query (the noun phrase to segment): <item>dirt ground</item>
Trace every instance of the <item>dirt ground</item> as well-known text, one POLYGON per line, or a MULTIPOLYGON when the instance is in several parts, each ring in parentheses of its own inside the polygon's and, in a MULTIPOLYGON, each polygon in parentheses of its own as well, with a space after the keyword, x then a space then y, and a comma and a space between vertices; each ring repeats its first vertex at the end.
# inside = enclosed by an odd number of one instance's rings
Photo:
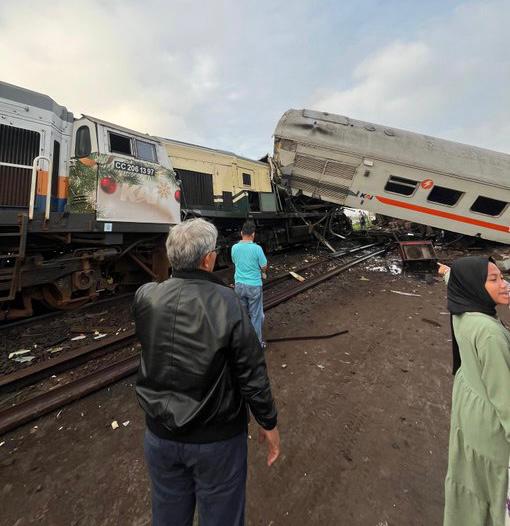
MULTIPOLYGON (((274 393, 278 406, 283 455, 270 470, 265 464, 265 451, 250 439, 247 525, 396 526, 441 525, 452 383, 449 321, 445 307, 445 286, 439 282, 358 267, 267 313, 266 336, 330 333, 344 328, 350 332, 334 339, 270 344, 267 357, 274 393), (407 292, 418 296, 401 295, 392 291, 407 292)), ((136 402, 133 386, 134 378, 130 378, 0 438, 0 524, 5 526, 48 525, 150 525, 150 490, 142 453, 143 415, 136 402), (120 424, 117 430, 110 426, 114 419, 120 424)), ((256 429, 252 422, 249 433, 256 438, 256 429)))

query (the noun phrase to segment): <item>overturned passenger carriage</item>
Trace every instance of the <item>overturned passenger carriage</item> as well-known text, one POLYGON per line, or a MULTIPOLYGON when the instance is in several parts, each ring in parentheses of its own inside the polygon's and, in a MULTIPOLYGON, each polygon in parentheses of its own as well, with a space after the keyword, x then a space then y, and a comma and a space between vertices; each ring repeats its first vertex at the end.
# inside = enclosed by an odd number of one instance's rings
POLYGON ((510 155, 402 130, 356 120, 344 116, 310 110, 292 110, 283 115, 275 129, 274 158, 280 170, 283 183, 295 194, 302 193, 322 200, 431 226, 436 228, 505 243, 510 243, 510 155))

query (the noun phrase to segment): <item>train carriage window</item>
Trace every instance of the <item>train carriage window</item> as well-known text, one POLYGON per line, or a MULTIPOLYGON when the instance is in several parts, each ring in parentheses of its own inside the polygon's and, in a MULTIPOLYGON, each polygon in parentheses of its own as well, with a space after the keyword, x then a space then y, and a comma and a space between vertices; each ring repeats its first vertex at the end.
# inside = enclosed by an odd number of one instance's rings
POLYGON ((108 132, 110 145, 110 151, 113 153, 118 153, 126 155, 132 156, 131 139, 128 137, 111 132, 108 132))
POLYGON ((471 207, 470 210, 478 213, 493 216, 499 216, 503 211, 508 204, 507 202, 502 201, 482 196, 479 196, 475 201, 471 207))
POLYGON ((75 157, 80 158, 87 157, 91 152, 91 142, 90 131, 89 127, 84 125, 79 128, 76 133, 75 144, 75 157))
POLYGON ((150 162, 157 163, 157 158, 155 145, 147 142, 136 139, 136 148, 137 158, 150 162))
POLYGON ((408 179, 391 175, 385 187, 385 191, 400 194, 405 196, 409 196, 413 194, 419 182, 408 179))
POLYGON ((243 179, 243 185, 247 186, 251 186, 251 175, 247 173, 243 173, 242 175, 243 179))
POLYGON ((458 202, 460 198, 463 194, 463 192, 456 190, 435 185, 430 192, 427 198, 428 201, 436 203, 450 206, 454 206, 458 202))

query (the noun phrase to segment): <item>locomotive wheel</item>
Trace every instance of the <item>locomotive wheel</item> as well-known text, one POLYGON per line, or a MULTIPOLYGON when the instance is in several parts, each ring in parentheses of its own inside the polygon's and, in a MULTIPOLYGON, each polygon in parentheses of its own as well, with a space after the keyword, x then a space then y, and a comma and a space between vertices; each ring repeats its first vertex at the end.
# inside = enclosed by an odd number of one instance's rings
POLYGON ((49 308, 56 310, 70 311, 78 308, 90 302, 92 298, 88 296, 84 297, 74 298, 63 296, 50 284, 49 284, 42 287, 42 302, 49 308))

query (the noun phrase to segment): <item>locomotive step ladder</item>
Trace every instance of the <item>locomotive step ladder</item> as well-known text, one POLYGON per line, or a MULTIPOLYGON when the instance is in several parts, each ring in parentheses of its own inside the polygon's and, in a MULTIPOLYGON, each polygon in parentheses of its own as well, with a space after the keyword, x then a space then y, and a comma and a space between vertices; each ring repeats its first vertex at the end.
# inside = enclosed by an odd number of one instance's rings
MULTIPOLYGON (((0 296, 0 302, 13 300, 21 285, 20 281, 22 265, 25 257, 27 236, 29 219, 27 213, 20 214, 18 231, 0 233, 0 238, 18 238, 18 244, 16 252, 10 252, 6 254, 0 254, 0 285, 9 284, 7 295, 0 296), (3 268, 4 261, 11 262, 15 263, 3 268)), ((1 287, 2 291, 5 288, 1 287)))

